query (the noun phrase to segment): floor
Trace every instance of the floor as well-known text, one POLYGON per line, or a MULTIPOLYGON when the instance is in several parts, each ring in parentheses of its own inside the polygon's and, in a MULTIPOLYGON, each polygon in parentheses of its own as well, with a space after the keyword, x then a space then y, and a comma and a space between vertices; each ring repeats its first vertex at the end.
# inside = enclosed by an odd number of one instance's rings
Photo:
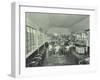
POLYGON ((43 66, 50 66, 63 65, 73 65, 77 64, 76 58, 68 54, 69 55, 61 54, 63 55, 59 54, 59 52, 55 54, 51 54, 51 52, 47 51, 46 56, 45 60, 44 58, 43 66))

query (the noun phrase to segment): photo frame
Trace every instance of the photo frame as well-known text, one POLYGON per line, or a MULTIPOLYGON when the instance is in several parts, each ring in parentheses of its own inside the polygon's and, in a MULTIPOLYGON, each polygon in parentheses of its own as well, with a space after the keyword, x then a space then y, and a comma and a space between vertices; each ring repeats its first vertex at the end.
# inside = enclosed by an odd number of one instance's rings
MULTIPOLYGON (((11 33, 12 39, 11 37, 12 42, 11 57, 12 58, 11 61, 11 72, 12 76, 17 77, 28 76, 45 75, 55 75, 74 73, 81 73, 82 71, 82 73, 86 72, 84 73, 91 72, 95 72, 95 70, 96 66, 94 65, 96 64, 95 49, 94 51, 95 46, 93 46, 95 42, 95 39, 92 39, 96 37, 95 26, 96 26, 95 21, 95 19, 96 15, 95 17, 96 10, 95 8, 79 7, 68 6, 64 7, 58 6, 59 7, 55 6, 57 7, 49 6, 37 5, 25 3, 19 3, 15 2, 13 3, 12 4, 12 20, 11 24, 12 28, 11 33), (31 55, 31 53, 27 55, 25 53, 27 48, 25 48, 26 44, 25 40, 26 35, 25 30, 26 30, 25 25, 26 27, 26 23, 25 18, 26 20, 25 14, 29 12, 34 13, 35 13, 58 14, 66 14, 64 15, 68 14, 73 15, 71 14, 82 15, 89 15, 89 21, 90 35, 91 33, 90 38, 90 64, 88 65, 78 65, 60 66, 54 67, 56 66, 50 67, 52 66, 40 67, 35 67, 27 68, 26 65, 26 61, 25 61, 27 57, 31 55)), ((43 30, 41 29, 40 29, 41 31, 43 30)))

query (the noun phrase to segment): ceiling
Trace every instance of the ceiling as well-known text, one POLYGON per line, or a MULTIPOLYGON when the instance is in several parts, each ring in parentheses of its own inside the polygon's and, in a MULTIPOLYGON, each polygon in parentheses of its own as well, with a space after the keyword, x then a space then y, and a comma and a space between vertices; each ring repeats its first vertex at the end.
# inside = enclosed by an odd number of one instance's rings
POLYGON ((33 13, 29 12, 27 13, 26 14, 26 20, 30 20, 33 26, 34 24, 36 28, 36 26, 37 26, 47 30, 52 27, 67 28, 68 28, 81 21, 88 17, 88 15, 80 15, 76 14, 78 15, 74 14, 53 14, 47 13, 49 14, 45 13, 33 13))

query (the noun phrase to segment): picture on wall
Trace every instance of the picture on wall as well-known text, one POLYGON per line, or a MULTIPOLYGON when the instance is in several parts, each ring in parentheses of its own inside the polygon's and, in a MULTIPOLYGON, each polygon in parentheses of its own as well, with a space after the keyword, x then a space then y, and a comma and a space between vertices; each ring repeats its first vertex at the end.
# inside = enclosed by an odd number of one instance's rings
POLYGON ((52 13, 48 13, 30 12, 25 12, 25 63, 26 67, 37 67, 48 66, 52 66, 77 65, 86 65, 90 64, 90 29, 89 25, 90 21, 90 17, 89 15, 75 14, 68 14, 52 13))

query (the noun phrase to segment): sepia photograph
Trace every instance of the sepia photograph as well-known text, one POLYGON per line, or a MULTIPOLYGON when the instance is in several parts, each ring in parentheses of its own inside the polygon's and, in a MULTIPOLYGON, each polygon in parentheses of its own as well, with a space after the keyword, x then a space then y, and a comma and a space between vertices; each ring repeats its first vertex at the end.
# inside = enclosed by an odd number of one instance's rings
POLYGON ((78 14, 72 14, 50 13, 30 12, 25 12, 25 63, 26 67, 35 67, 52 66, 60 66, 77 65, 89 65, 90 63, 90 16, 85 14, 86 15, 78 14))

